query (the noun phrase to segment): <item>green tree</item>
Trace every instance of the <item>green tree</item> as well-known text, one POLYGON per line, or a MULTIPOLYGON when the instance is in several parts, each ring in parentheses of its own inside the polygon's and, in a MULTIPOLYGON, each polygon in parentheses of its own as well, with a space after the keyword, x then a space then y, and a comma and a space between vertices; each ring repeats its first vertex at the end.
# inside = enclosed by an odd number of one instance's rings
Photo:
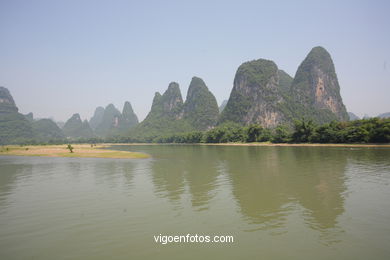
POLYGON ((69 148, 70 153, 73 153, 73 149, 75 149, 70 145, 72 144, 68 144, 67 147, 68 150, 69 148))

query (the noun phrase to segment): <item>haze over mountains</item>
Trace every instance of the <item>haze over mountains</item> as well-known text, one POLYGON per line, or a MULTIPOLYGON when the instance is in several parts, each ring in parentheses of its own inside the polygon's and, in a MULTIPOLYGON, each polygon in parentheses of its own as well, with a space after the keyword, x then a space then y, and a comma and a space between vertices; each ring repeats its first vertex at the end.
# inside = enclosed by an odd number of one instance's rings
POLYGON ((279 125, 291 125, 295 119, 305 118, 320 124, 336 121, 346 121, 350 119, 354 119, 353 114, 348 114, 340 94, 340 89, 334 65, 330 55, 323 47, 314 47, 298 68, 294 78, 282 70, 271 60, 259 59, 243 63, 237 70, 229 99, 219 107, 215 98, 201 78, 193 77, 190 84, 184 102, 178 82, 171 82, 163 94, 156 92, 152 103, 151 110, 144 120, 140 124, 130 102, 126 101, 121 112, 111 103, 104 108, 99 105, 90 120, 82 120, 77 112, 60 128, 50 119, 34 120, 32 112, 26 115, 18 114, 18 109, 8 89, 0 86, 0 143, 19 143, 25 140, 34 140, 34 142, 44 142, 66 138, 72 140, 121 136, 128 137, 132 140, 143 139, 149 141, 158 136, 184 132, 209 130, 217 125, 231 122, 243 125, 258 124, 266 128, 274 128, 279 125))

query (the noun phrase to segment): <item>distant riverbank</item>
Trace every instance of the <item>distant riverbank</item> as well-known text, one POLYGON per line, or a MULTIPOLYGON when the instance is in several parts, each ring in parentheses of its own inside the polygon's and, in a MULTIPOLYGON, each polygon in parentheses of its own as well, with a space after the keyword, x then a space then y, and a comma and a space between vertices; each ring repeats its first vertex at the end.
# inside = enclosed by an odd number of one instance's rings
POLYGON ((301 147, 383 147, 390 148, 390 144, 330 144, 310 143, 269 143, 265 142, 267 143, 220 143, 210 144, 212 143, 202 144, 203 145, 212 145, 231 146, 280 146, 301 147))
POLYGON ((260 142, 254 142, 252 143, 114 143, 106 144, 107 146, 124 145, 140 146, 145 145, 194 145, 217 146, 280 146, 301 147, 379 147, 390 148, 390 143, 384 144, 342 144, 334 143, 330 144, 312 143, 282 143, 260 142))
POLYGON ((20 146, 14 145, 4 146, 0 147, 0 155, 32 156, 59 157, 69 157, 92 158, 109 158, 128 159, 143 158, 147 158, 150 156, 144 153, 124 151, 119 151, 108 149, 101 149, 112 145, 106 144, 95 145, 85 144, 72 144, 72 153, 69 149, 65 144, 63 145, 32 145, 20 146))

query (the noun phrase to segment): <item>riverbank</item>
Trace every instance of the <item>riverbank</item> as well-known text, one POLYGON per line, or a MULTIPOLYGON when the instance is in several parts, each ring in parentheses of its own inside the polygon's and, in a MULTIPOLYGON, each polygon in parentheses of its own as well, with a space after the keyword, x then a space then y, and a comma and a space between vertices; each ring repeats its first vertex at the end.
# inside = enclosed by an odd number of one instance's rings
POLYGON ((333 143, 329 144, 311 143, 276 143, 265 142, 261 143, 205 143, 200 145, 210 145, 231 146, 279 146, 300 147, 378 147, 376 148, 383 147, 390 148, 390 144, 337 144, 333 143))
POLYGON ((4 146, 0 147, 0 155, 32 156, 57 157, 69 157, 92 158, 107 158, 128 159, 132 159, 147 158, 151 156, 143 153, 126 151, 119 151, 108 149, 102 149, 112 146, 108 144, 103 144, 95 145, 91 146, 90 144, 72 144, 73 150, 72 154, 66 145, 30 145, 22 146, 12 145, 4 146))
POLYGON ((379 148, 381 147, 386 148, 390 148, 390 143, 382 144, 373 144, 375 143, 367 144, 348 144, 342 143, 344 144, 333 143, 329 144, 315 143, 282 143, 260 142, 254 142, 252 143, 115 143, 105 144, 108 146, 123 145, 140 146, 151 145, 149 146, 158 145, 194 145, 217 146, 276 146, 299 147, 370 147, 375 148, 373 147, 379 148))

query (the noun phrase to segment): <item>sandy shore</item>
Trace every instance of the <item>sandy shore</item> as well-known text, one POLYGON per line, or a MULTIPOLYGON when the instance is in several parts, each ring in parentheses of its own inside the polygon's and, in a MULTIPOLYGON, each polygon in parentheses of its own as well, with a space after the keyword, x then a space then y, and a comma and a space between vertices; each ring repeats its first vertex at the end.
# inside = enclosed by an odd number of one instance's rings
POLYGON ((0 149, 0 155, 34 156, 59 157, 70 157, 93 158, 117 158, 122 159, 143 158, 147 158, 150 156, 144 153, 125 151, 119 151, 107 149, 101 149, 112 145, 106 144, 102 144, 91 147, 91 144, 72 144, 73 149, 73 153, 70 153, 69 149, 67 149, 67 145, 33 145, 19 146, 15 145, 1 146, 0 149))

